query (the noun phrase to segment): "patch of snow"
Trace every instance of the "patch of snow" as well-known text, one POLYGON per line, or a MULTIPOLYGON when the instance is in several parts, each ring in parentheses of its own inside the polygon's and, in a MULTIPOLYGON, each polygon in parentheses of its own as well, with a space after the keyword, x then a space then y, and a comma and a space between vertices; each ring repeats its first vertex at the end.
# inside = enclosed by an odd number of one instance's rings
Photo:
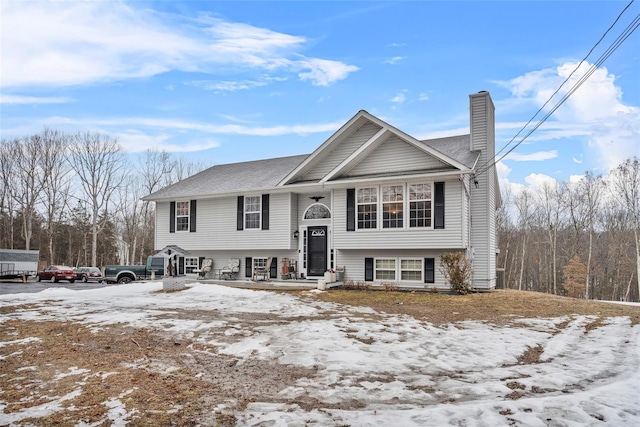
MULTIPOLYGON (((76 321, 93 328, 122 323, 133 327, 162 329, 188 337, 197 336, 198 342, 216 346, 219 353, 234 356, 241 360, 255 358, 275 360, 280 363, 315 369, 316 374, 283 387, 278 395, 283 398, 317 399, 328 407, 308 411, 295 404, 252 402, 243 413, 234 413, 239 425, 254 426, 342 425, 373 426, 435 426, 448 425, 493 426, 514 424, 532 426, 563 425, 640 425, 640 325, 633 326, 628 318, 612 318, 592 328, 585 327, 595 319, 587 316, 568 316, 552 319, 515 319, 519 326, 503 327, 472 321, 438 327, 410 317, 378 313, 369 308, 360 308, 315 301, 312 290, 300 298, 291 295, 211 285, 194 284, 182 292, 161 293, 161 281, 77 291, 60 288, 30 294, 0 295, 0 302, 5 305, 34 304, 34 308, 0 315, 0 323, 11 319, 76 321), (182 319, 174 314, 181 310, 206 310, 209 317, 201 320, 182 319), (540 348, 539 363, 521 364, 518 359, 531 348, 540 348), (250 314, 262 314, 286 320, 246 322, 243 317, 250 314), (344 402, 356 402, 355 409, 334 409, 344 402)), ((58 410, 63 397, 53 402, 10 414, 3 414, 0 404, 0 423, 9 424, 58 410)), ((109 419, 117 426, 127 417, 119 398, 113 398, 109 419)))

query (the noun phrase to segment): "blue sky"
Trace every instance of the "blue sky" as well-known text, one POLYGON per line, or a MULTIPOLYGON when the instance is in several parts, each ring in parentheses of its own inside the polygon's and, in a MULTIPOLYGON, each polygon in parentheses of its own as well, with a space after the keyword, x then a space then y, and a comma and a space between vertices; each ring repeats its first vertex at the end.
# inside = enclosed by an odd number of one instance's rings
MULTIPOLYGON (((419 139, 468 133, 468 94, 489 90, 496 106, 497 150, 509 142, 593 47, 629 3, 625 1, 454 1, 332 2, 294 1, 73 2, 1 1, 1 130, 3 139, 29 135, 46 126, 67 131, 99 131, 115 137, 133 154, 153 147, 210 165, 311 152, 362 108, 419 139)), ((628 157, 640 155, 640 31, 634 32, 610 57, 536 132, 497 165, 502 182, 517 189, 551 179, 566 181, 589 170, 604 174, 628 157)), ((640 2, 632 4, 574 77, 582 75, 640 13, 640 2)))

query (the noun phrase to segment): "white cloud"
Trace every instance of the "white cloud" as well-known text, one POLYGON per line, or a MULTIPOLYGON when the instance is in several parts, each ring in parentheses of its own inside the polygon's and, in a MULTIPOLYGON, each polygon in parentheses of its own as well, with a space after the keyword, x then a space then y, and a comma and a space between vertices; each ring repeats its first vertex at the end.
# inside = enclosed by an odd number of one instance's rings
MULTIPOLYGON (((533 135, 528 141, 568 138, 579 136, 588 142, 590 148, 586 153, 592 163, 605 172, 616 166, 630 156, 640 156, 640 106, 626 105, 622 100, 622 92, 616 84, 616 77, 603 67, 594 72, 543 125, 533 135)), ((515 97, 514 104, 532 103, 537 108, 541 107, 576 67, 578 63, 566 62, 555 68, 534 71, 505 82, 497 82, 510 90, 515 97)), ((545 109, 549 111, 557 102, 590 68, 592 64, 582 64, 559 93, 545 109)), ((541 114, 534 122, 542 118, 541 114)))
POLYGON ((70 98, 66 97, 39 97, 31 96, 9 95, 0 95, 0 104, 57 104, 73 102, 70 98))
MULTIPOLYGON (((252 136, 304 135, 308 134, 333 132, 345 123, 341 121, 337 122, 317 123, 293 125, 279 125, 266 127, 262 126, 252 126, 237 124, 214 124, 167 118, 133 117, 82 119, 58 116, 31 122, 35 133, 44 126, 54 127, 63 130, 75 131, 78 127, 89 130, 107 133, 132 141, 137 137, 144 141, 144 135, 140 130, 122 131, 120 129, 147 129, 165 132, 199 132, 205 134, 245 135, 252 136)), ((31 132, 22 128, 18 130, 3 129, 3 134, 9 135, 13 134, 20 135, 31 132)), ((164 136, 154 136, 159 143, 170 137, 164 136)))
POLYGON ((311 80, 313 85, 318 86, 327 86, 337 81, 345 79, 350 73, 360 70, 357 66, 349 65, 335 61, 313 58, 306 58, 308 59, 301 60, 297 63, 305 70, 298 74, 301 80, 311 80))
POLYGON ((419 101, 428 101, 429 99, 429 98, 428 94, 424 93, 420 93, 419 96, 419 101))
POLYGON ((166 134, 153 135, 137 131, 114 132, 109 133, 117 138, 125 151, 132 153, 143 152, 149 149, 157 151, 175 152, 179 153, 203 151, 221 146, 219 142, 211 139, 197 140, 189 140, 186 144, 182 141, 174 144, 171 140, 171 136, 166 134))
POLYGON ((391 102, 396 104, 400 104, 405 102, 406 100, 406 93, 408 92, 407 89, 404 89, 396 94, 396 95, 389 100, 391 102))
POLYGON ((557 180, 545 174, 536 174, 534 173, 527 176, 524 180, 528 184, 530 189, 534 191, 534 192, 539 190, 545 186, 545 185, 553 187, 556 187, 558 184, 557 180))
POLYGON ((524 154, 513 152, 509 154, 505 157, 505 160, 522 161, 540 161, 552 159, 557 157, 557 150, 551 150, 549 151, 541 151, 533 153, 524 154))
POLYGON ((400 56, 396 56, 394 57, 393 57, 384 61, 384 63, 389 64, 394 64, 404 59, 404 57, 400 56))
POLYGON ((263 73, 300 73, 300 78, 315 85, 326 86, 344 78, 359 68, 338 61, 303 57, 299 53, 308 41, 305 37, 285 34, 241 23, 228 22, 205 15, 193 19, 136 8, 121 1, 63 2, 0 2, 2 49, 2 83, 4 87, 89 85, 96 82, 148 77, 170 71, 214 73, 222 66, 263 73))
POLYGON ((244 81, 222 81, 218 82, 206 81, 197 81, 185 82, 185 85, 199 87, 206 90, 210 90, 216 92, 234 92, 240 90, 246 90, 257 87, 264 86, 268 84, 266 81, 252 81, 246 80, 244 81))

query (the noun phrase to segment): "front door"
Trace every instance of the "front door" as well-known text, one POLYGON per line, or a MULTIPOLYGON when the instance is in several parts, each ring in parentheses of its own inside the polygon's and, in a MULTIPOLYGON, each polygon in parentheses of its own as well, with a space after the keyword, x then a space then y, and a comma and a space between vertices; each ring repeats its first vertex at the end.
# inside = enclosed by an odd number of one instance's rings
POLYGON ((308 261, 307 276, 323 276, 327 268, 327 226, 314 226, 312 227, 308 227, 307 250, 308 261))

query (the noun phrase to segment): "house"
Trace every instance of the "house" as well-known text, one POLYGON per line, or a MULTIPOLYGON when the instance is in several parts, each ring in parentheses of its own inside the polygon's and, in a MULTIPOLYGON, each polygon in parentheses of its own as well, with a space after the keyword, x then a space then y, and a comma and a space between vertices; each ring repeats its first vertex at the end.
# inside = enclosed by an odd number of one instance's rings
POLYGON ((196 271, 204 258, 212 258, 217 269, 227 264, 229 258, 241 258, 241 277, 250 278, 255 268, 266 264, 268 258, 272 258, 271 277, 278 277, 285 259, 297 264, 299 273, 306 278, 321 278, 328 269, 344 269, 344 280, 397 284, 403 287, 426 289, 449 287, 439 269, 439 255, 452 251, 462 251, 473 261, 473 288, 488 291, 496 286, 496 210, 501 202, 495 168, 480 169, 493 161, 495 152, 494 105, 488 92, 470 94, 470 134, 422 141, 361 110, 311 154, 214 166, 145 197, 156 204, 156 248, 174 245, 190 253, 179 260, 179 274, 196 271))

